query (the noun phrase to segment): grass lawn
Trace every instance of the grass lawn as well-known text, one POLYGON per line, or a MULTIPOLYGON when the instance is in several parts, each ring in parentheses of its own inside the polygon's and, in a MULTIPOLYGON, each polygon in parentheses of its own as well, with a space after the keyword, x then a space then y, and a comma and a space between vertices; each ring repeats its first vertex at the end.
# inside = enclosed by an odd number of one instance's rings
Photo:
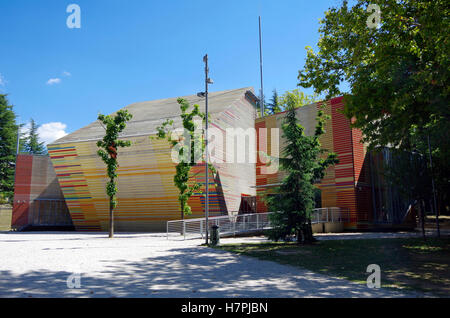
POLYGON ((381 282, 383 287, 406 288, 429 292, 437 296, 450 297, 450 238, 446 237, 439 240, 435 238, 429 238, 425 241, 420 238, 359 239, 351 240, 323 240, 311 245, 297 245, 293 243, 274 243, 234 244, 222 245, 216 248, 265 260, 301 267, 316 272, 346 279, 365 284, 367 278, 370 273, 366 273, 366 269, 369 264, 378 264, 381 268, 381 282))

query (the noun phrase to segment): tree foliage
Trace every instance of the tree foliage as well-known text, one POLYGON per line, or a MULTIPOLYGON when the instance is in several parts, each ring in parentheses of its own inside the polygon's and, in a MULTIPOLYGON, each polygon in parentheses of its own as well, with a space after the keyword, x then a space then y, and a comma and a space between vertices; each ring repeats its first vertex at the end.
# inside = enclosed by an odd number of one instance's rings
POLYGON ((282 112, 282 107, 281 109, 280 105, 278 93, 274 88, 272 97, 269 102, 266 106, 266 107, 265 111, 267 115, 275 114, 281 112, 282 112))
POLYGON ((286 105, 288 101, 287 98, 288 95, 290 100, 295 99, 294 107, 299 107, 317 102, 319 97, 315 94, 311 95, 306 94, 298 89, 293 90, 288 92, 280 96, 276 90, 273 90, 273 93, 269 103, 266 103, 265 112, 266 115, 270 115, 282 112, 286 110, 286 105))
POLYGON ((287 110, 282 127, 285 146, 281 153, 283 157, 279 159, 280 169, 287 173, 281 184, 276 190, 276 195, 271 195, 266 198, 269 208, 276 213, 270 216, 273 227, 268 237, 274 240, 290 240, 292 236, 296 236, 298 244, 303 241, 309 243, 313 241, 311 222, 311 214, 314 208, 315 193, 313 182, 323 178, 327 167, 338 162, 337 155, 333 153, 325 154, 326 150, 322 149, 319 138, 325 132, 324 128, 326 117, 322 110, 318 110, 316 127, 314 136, 305 136, 304 127, 300 125, 296 116, 296 109, 302 106, 297 92, 287 92, 283 99, 283 105, 287 110))
POLYGON ((287 91, 284 95, 278 97, 278 103, 281 110, 283 111, 287 110, 291 108, 297 108, 314 103, 318 102, 318 95, 315 94, 313 95, 306 94, 299 89, 295 89, 291 91, 287 91))
POLYGON ((102 124, 106 132, 102 140, 97 142, 97 146, 100 148, 97 153, 99 157, 103 160, 107 167, 107 175, 109 180, 106 186, 106 192, 109 198, 110 214, 110 237, 113 237, 113 210, 117 205, 116 195, 117 193, 117 184, 116 180, 118 176, 117 173, 118 163, 117 156, 119 147, 128 147, 132 145, 130 141, 119 140, 119 134, 126 128, 126 124, 133 116, 126 110, 119 110, 114 117, 112 116, 100 114, 98 119, 102 124))
POLYGON ((450 120, 449 95, 450 47, 449 32, 450 26, 448 1, 442 0, 427 1, 407 0, 384 0, 376 1, 381 10, 381 23, 375 28, 368 28, 367 21, 371 13, 367 11, 367 6, 374 1, 358 0, 353 6, 349 6, 348 1, 343 1, 341 6, 329 9, 322 20, 317 52, 307 47, 307 57, 304 69, 299 72, 299 85, 303 87, 314 87, 315 92, 319 94, 325 93, 327 98, 341 95, 345 95, 345 114, 353 120, 353 126, 361 129, 364 135, 364 140, 372 148, 387 146, 403 150, 420 152, 424 156, 427 152, 427 144, 425 140, 430 136, 436 173, 434 175, 441 193, 449 193, 449 171, 448 158, 450 154, 450 120), (346 82, 349 86, 350 92, 341 91, 346 82))
POLYGON ((14 167, 16 148, 17 132, 16 117, 13 110, 13 106, 9 104, 6 95, 0 94, 0 193, 3 198, 7 200, 12 200, 14 189, 14 167))
POLYGON ((432 193, 430 185, 431 181, 430 171, 427 167, 427 158, 417 152, 409 152, 397 150, 392 150, 392 161, 384 164, 389 167, 384 167, 386 179, 390 184, 398 189, 402 197, 410 200, 427 201, 431 201, 432 197, 432 193), (406 187, 398 187, 399 184, 409 185, 406 187))
POLYGON ((44 142, 40 142, 39 139, 39 135, 38 135, 37 131, 39 127, 34 120, 35 119, 31 119, 30 122, 30 128, 28 132, 27 131, 27 135, 24 139, 23 146, 23 151, 24 151, 30 154, 41 155, 47 154, 47 151, 44 142))
MULTIPOLYGON (((157 132, 156 139, 165 139, 170 143, 171 147, 178 151, 178 162, 176 166, 176 172, 174 178, 174 184, 179 190, 178 200, 180 204, 181 218, 192 213, 191 208, 188 204, 189 198, 195 193, 200 191, 201 184, 192 180, 193 175, 191 172, 193 167, 197 165, 197 159, 202 158, 205 147, 205 143, 202 139, 202 135, 198 130, 198 126, 194 119, 199 118, 203 123, 206 119, 206 114, 199 110, 199 105, 195 104, 191 111, 189 102, 182 98, 176 99, 180 106, 182 123, 184 130, 184 134, 177 133, 173 120, 167 119, 162 125, 157 127, 157 132)), ((216 172, 214 167, 208 163, 210 171, 216 172)))

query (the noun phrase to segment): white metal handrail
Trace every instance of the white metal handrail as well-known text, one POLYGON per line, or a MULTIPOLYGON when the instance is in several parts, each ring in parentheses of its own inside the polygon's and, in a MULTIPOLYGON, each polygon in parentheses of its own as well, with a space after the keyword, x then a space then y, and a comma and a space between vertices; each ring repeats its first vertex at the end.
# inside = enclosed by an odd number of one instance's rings
MULTIPOLYGON (((221 235, 233 234, 232 235, 246 232, 262 230, 269 228, 269 221, 268 216, 271 212, 267 213, 243 214, 240 215, 230 216, 209 217, 208 223, 210 228, 214 225, 219 226, 221 235)), ((196 219, 176 220, 167 222, 167 238, 169 238, 169 234, 175 233, 183 236, 184 240, 188 235, 190 236, 205 237, 206 222, 205 218, 198 218, 196 219)))
MULTIPOLYGON (((214 225, 219 226, 221 235, 235 235, 237 234, 263 230, 271 228, 270 224, 269 215, 275 212, 267 212, 265 213, 259 213, 212 217, 209 217, 208 223, 209 229, 214 225)), ((167 240, 170 234, 174 234, 184 239, 188 236, 192 238, 197 237, 203 238, 205 234, 206 224, 205 218, 194 218, 196 219, 175 220, 167 222, 167 240)), ((334 222, 349 222, 349 211, 335 207, 314 209, 311 218, 311 224, 334 222)))
POLYGON ((311 224, 322 223, 326 223, 330 222, 335 223, 350 222, 350 212, 348 208, 330 207, 326 208, 320 208, 314 209, 311 218, 311 224))

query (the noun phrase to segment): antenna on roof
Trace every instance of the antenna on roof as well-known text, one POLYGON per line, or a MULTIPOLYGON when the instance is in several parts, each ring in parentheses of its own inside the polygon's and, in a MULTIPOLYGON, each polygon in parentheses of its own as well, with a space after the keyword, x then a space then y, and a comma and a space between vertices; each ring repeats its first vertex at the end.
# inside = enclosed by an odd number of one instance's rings
POLYGON ((262 45, 261 26, 261 16, 259 16, 259 40, 260 60, 260 82, 261 80, 260 87, 260 103, 261 117, 264 117, 264 102, 263 83, 263 69, 262 50, 262 45))

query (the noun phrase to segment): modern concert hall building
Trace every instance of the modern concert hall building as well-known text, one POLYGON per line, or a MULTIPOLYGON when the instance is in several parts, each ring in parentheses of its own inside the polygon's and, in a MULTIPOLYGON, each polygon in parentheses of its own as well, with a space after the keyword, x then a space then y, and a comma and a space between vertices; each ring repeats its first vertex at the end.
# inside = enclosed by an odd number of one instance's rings
MULTIPOLYGON (((48 145, 48 156, 20 154, 17 159, 16 183, 12 219, 12 227, 19 230, 32 226, 71 228, 81 231, 107 231, 109 215, 108 200, 105 190, 106 178, 106 167, 98 156, 96 143, 104 134, 104 128, 96 121, 48 145)), ((284 175, 273 166, 267 166, 263 153, 276 156, 283 147, 281 127, 284 112, 259 118, 257 108, 258 100, 251 88, 209 93, 209 103, 211 138, 211 160, 217 172, 209 175, 209 212, 211 217, 247 213, 268 212, 263 197, 270 195, 284 175), (239 143, 245 148, 245 160, 240 160, 239 143), (230 139, 225 133, 230 131, 235 132, 230 139)), ((314 134, 318 109, 322 108, 329 117, 326 123, 326 133, 320 138, 323 148, 338 154, 339 163, 328 169, 325 178, 316 184, 320 192, 319 206, 324 207, 337 207, 348 211, 350 218, 345 225, 346 229, 374 229, 382 227, 395 227, 405 224, 407 206, 394 189, 384 180, 382 170, 389 158, 389 150, 371 155, 361 141, 361 131, 350 126, 350 121, 342 114, 343 98, 339 97, 324 103, 317 103, 297 108, 298 117, 307 134, 314 134)), ((156 132, 156 127, 169 118, 173 119, 176 127, 181 127, 180 110, 176 98, 134 103, 125 108, 134 116, 120 138, 131 141, 132 146, 118 149, 118 205, 115 211, 115 231, 136 232, 165 231, 167 221, 181 218, 177 189, 173 183, 175 167, 168 141, 152 139, 156 132)), ((193 212, 189 218, 204 217, 205 199, 202 189, 188 200, 193 212)), ((205 184, 205 163, 199 163, 194 169, 195 181, 205 184)), ((184 97, 191 105, 198 104, 203 111, 205 104, 204 98, 194 95, 184 97)))

